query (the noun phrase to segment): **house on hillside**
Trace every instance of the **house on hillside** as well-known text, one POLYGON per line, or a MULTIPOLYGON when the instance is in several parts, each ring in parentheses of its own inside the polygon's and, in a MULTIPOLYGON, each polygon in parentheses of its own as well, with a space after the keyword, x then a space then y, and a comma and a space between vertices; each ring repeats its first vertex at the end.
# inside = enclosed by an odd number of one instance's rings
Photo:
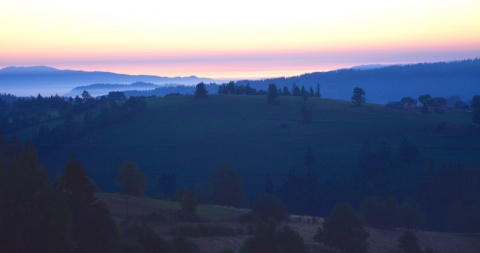
POLYGON ((413 99, 409 97, 405 97, 400 100, 402 101, 389 102, 388 101, 387 106, 392 108, 399 109, 409 110, 413 109, 417 107, 417 100, 413 99))

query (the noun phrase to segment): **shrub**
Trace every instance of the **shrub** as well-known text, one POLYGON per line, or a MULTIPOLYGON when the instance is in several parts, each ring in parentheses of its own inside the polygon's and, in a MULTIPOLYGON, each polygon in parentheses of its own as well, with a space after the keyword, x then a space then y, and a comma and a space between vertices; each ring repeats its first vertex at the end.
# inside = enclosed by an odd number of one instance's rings
POLYGON ((268 222, 262 221, 259 222, 254 236, 246 240, 239 252, 242 253, 256 253, 273 252, 296 253, 304 253, 308 252, 308 249, 304 243, 303 238, 295 231, 289 227, 285 226, 278 230, 276 230, 275 222, 271 218, 268 222))
POLYGON ((325 221, 321 227, 319 227, 317 233, 314 238, 317 241, 322 242, 327 246, 335 247, 342 252, 367 252, 368 245, 367 240, 369 234, 364 229, 362 220, 348 204, 341 203, 343 204, 337 204, 334 209, 330 218, 325 221))
POLYGON ((414 233, 410 231, 405 231, 399 239, 399 243, 398 248, 404 252, 407 253, 420 253, 421 249, 419 245, 418 240, 414 233))
POLYGON ((286 208, 281 201, 265 193, 260 196, 255 203, 254 210, 254 214, 265 221, 270 218, 274 218, 276 222, 277 221, 283 221, 287 220, 289 216, 286 208))

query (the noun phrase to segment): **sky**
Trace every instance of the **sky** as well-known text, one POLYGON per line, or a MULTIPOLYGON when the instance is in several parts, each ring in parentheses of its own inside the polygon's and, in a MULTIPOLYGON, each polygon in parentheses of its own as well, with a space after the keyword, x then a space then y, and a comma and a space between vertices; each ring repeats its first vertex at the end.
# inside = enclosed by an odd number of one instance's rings
POLYGON ((395 1, 375 0, 353 1, 347 0, 327 1, 309 0, 279 1, 245 0, 239 1, 195 0, 156 1, 138 0, 85 0, 79 1, 57 0, 0 0, 0 68, 11 66, 36 66, 41 65, 64 69, 107 71, 130 74, 147 74, 163 76, 197 76, 228 80, 299 75, 305 73, 372 64, 400 64, 468 59, 480 57, 480 0, 411 0, 395 1))

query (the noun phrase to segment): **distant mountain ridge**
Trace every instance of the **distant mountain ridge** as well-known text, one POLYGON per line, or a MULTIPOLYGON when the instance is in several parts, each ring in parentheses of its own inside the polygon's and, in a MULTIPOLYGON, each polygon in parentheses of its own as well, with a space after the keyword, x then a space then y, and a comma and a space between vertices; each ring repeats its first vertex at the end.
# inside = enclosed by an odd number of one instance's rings
POLYGON ((7 67, 0 70, 0 89, 2 93, 10 93, 22 96, 29 96, 38 94, 47 95, 52 95, 57 94, 62 95, 70 91, 76 87, 98 83, 106 83, 129 84, 139 82, 144 82, 159 85, 173 84, 180 85, 194 85, 200 82, 210 83, 216 81, 209 78, 200 78, 195 76, 183 77, 164 77, 149 75, 134 75, 120 74, 109 72, 94 71, 62 70, 44 66, 34 66, 32 67, 7 67))
POLYGON ((422 94, 430 94, 434 97, 438 96, 445 97, 457 95, 465 100, 470 99, 475 95, 480 94, 480 58, 459 61, 386 66, 372 69, 343 69, 325 72, 315 72, 292 77, 273 78, 261 80, 250 80, 236 81, 237 86, 249 84, 253 88, 266 90, 270 82, 280 88, 287 87, 291 90, 293 83, 300 87, 304 85, 306 89, 315 88, 320 85, 320 91, 323 97, 346 100, 350 100, 354 87, 362 87, 366 93, 367 102, 384 104, 390 101, 397 101, 406 96, 410 96, 415 99, 422 94))
MULTIPOLYGON (((392 101, 398 101, 403 97, 409 96, 415 99, 422 94, 445 97, 454 96, 460 96, 463 100, 467 100, 480 93, 480 58, 466 60, 447 62, 408 64, 410 65, 365 65, 325 72, 314 72, 291 77, 270 78, 261 80, 241 80, 235 82, 237 86, 249 84, 253 88, 260 90, 267 90, 268 84, 273 83, 279 88, 287 87, 291 90, 293 83, 301 87, 316 89, 318 83, 323 97, 350 101, 354 87, 362 87, 366 93, 367 102, 383 104, 392 101)), ((50 94, 73 96, 80 94, 83 90, 87 90, 94 96, 104 95, 111 91, 124 91, 127 95, 142 96, 162 96, 169 93, 192 94, 194 90, 194 85, 202 81, 208 85, 209 94, 214 94, 219 88, 215 80, 207 78, 189 77, 176 77, 172 78, 143 75, 134 76, 107 72, 91 72, 67 70, 60 70, 43 66, 35 67, 10 67, 0 70, 0 93, 10 93, 20 95, 50 95, 46 91, 50 90, 50 94), (9 89, 17 92, 9 92, 9 89)))

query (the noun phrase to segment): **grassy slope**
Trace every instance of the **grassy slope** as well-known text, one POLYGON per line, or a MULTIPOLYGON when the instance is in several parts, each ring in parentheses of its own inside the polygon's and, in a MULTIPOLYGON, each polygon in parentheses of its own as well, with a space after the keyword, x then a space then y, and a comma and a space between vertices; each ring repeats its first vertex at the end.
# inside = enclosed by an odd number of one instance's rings
MULTIPOLYGON (((264 96, 210 96, 205 100, 196 100, 191 96, 172 97, 148 99, 148 111, 131 117, 109 127, 89 133, 83 138, 44 158, 47 168, 60 169, 70 156, 74 155, 84 163, 86 168, 103 190, 112 191, 115 186, 114 179, 124 160, 134 160, 149 178, 151 191, 156 184, 158 177, 162 172, 176 173, 178 185, 194 185, 205 184, 218 164, 228 164, 237 168, 251 194, 261 191, 265 172, 270 170, 278 185, 289 168, 305 169, 302 164, 307 148, 311 147, 316 158, 315 166, 322 178, 347 177, 353 173, 363 141, 370 140, 374 147, 382 138, 392 146, 394 160, 398 159, 397 148, 403 139, 407 139, 420 147, 422 163, 418 167, 424 169, 427 161, 433 161, 436 165, 459 160, 468 165, 479 164, 480 131, 471 122, 472 115, 464 112, 423 115, 415 111, 405 111, 388 108, 382 105, 368 104, 362 107, 353 107, 350 102, 326 99, 310 99, 309 103, 315 104, 312 125, 305 125, 301 123, 300 105, 301 99, 297 97, 280 97, 278 105, 268 105, 264 96), (437 123, 447 121, 449 130, 444 136, 433 136, 437 123), (285 122, 289 125, 286 129, 280 126, 285 122)), ((413 173, 407 180, 412 180, 417 176, 413 173)), ((416 173, 422 173, 417 167, 416 173)), ((398 166, 396 170, 404 169, 398 166)))
MULTIPOLYGON (((197 206, 197 210, 196 212, 199 217, 204 218, 210 220, 214 220, 234 219, 245 213, 247 211, 225 207, 216 206, 210 205, 201 204, 197 206)), ((138 208, 144 209, 147 214, 153 210, 181 210, 180 206, 177 202, 140 197, 129 196, 128 199, 130 205, 134 205, 138 208)), ((108 203, 121 203, 120 208, 113 208, 107 205, 110 209, 113 214, 124 214, 125 210, 124 207, 125 201, 125 196, 116 194, 106 193, 96 193, 95 196, 99 199, 107 202, 108 203)))

